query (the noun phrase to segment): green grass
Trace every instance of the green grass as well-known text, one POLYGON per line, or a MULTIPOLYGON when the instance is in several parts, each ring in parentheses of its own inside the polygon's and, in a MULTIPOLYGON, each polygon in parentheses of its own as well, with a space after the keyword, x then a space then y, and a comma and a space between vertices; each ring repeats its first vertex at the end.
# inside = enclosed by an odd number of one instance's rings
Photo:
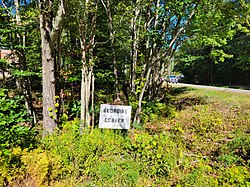
POLYGON ((250 107, 250 96, 249 94, 237 93, 232 93, 221 91, 198 89, 194 89, 188 93, 191 95, 200 96, 209 98, 210 101, 215 101, 223 104, 232 105, 238 105, 243 106, 250 107))
POLYGON ((190 163, 196 163, 189 167, 190 171, 182 173, 178 183, 184 185, 182 186, 249 186, 250 172, 249 174, 250 156, 250 96, 246 94, 229 93, 218 91, 204 89, 176 88, 172 92, 178 93, 174 99, 174 103, 178 105, 180 109, 177 116, 173 119, 167 122, 170 127, 171 134, 174 140, 185 146, 183 154, 190 158, 190 163), (201 175, 206 175, 205 179, 202 179, 201 175), (207 180, 207 185, 205 184, 207 180))

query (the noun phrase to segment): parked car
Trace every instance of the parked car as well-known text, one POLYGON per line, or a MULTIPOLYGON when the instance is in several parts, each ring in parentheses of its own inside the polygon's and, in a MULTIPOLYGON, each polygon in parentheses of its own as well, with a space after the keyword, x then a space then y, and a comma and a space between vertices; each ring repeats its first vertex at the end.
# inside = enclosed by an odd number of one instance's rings
POLYGON ((177 84, 178 82, 178 76, 173 75, 169 75, 171 76, 168 76, 168 81, 169 83, 173 83, 177 84))

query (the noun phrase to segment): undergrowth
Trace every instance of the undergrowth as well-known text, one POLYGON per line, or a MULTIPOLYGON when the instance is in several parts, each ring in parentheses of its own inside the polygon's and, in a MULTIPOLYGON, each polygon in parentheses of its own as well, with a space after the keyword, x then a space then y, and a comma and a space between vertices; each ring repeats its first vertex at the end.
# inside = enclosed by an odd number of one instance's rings
POLYGON ((0 186, 68 186, 173 186, 211 186, 250 186, 250 173, 249 169, 250 163, 250 137, 249 133, 250 105, 249 96, 243 95, 237 97, 233 94, 213 91, 184 90, 173 90, 172 96, 167 103, 148 103, 143 115, 145 122, 141 127, 129 131, 127 136, 118 131, 94 129, 95 130, 86 129, 81 133, 79 129, 79 120, 65 122, 60 130, 59 129, 52 135, 32 141, 30 146, 23 146, 19 144, 15 144, 5 149, 5 153, 1 150, 0 165, 0 186))

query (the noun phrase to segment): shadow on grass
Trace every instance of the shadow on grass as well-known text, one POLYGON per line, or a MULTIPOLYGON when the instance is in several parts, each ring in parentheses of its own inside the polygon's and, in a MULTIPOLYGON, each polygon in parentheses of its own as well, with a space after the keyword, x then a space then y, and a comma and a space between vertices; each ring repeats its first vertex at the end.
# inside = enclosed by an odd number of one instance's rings
POLYGON ((207 103, 203 97, 202 97, 196 96, 198 97, 186 97, 180 98, 173 102, 173 104, 176 108, 178 110, 184 110, 187 106, 202 105, 206 104, 207 103))
POLYGON ((213 85, 211 86, 221 87, 228 88, 239 89, 246 90, 250 90, 250 85, 213 85))
POLYGON ((171 104, 173 104, 176 108, 178 110, 183 110, 188 106, 199 105, 203 105, 207 103, 203 97, 199 96, 194 96, 196 95, 190 96, 181 96, 181 95, 189 92, 190 91, 195 90, 194 88, 182 87, 174 87, 176 88, 172 88, 170 92, 170 95, 176 99, 173 99, 171 104))

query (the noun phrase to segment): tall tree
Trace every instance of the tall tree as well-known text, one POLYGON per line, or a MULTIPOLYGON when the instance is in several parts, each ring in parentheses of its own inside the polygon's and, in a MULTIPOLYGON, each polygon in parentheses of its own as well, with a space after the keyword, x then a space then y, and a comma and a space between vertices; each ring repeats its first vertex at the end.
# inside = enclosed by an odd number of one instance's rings
POLYGON ((141 38, 140 43, 141 47, 139 56, 143 57, 140 65, 142 70, 137 88, 139 88, 137 94, 138 103, 134 118, 134 123, 140 123, 140 115, 142 108, 142 102, 145 95, 146 90, 148 90, 147 95, 149 99, 156 99, 159 92, 160 84, 161 84, 160 79, 165 72, 165 68, 169 63, 173 57, 176 50, 182 43, 186 37, 186 31, 190 25, 190 23, 194 16, 198 6, 202 2, 199 0, 190 0, 174 2, 163 2, 159 0, 152 1, 154 2, 148 1, 144 2, 147 6, 143 6, 141 12, 140 16, 144 16, 144 20, 142 21, 143 27, 143 32, 141 32, 141 38))
POLYGON ((58 59, 56 57, 57 52, 58 48, 57 48, 60 41, 58 38, 62 30, 62 25, 65 13, 66 0, 60 0, 56 2, 49 0, 40 0, 40 23, 42 55, 42 72, 43 94, 43 124, 45 133, 52 133, 57 126, 56 118, 56 106, 55 108, 56 100, 56 83, 57 79, 56 75, 58 75, 57 68, 58 59))
POLYGON ((247 58, 243 57, 249 56, 246 47, 249 45, 247 41, 249 30, 249 25, 247 17, 249 16, 249 4, 245 1, 222 1, 209 2, 200 7, 199 11, 205 13, 197 15, 195 21, 191 27, 190 34, 189 32, 190 37, 179 51, 176 60, 178 62, 176 69, 183 72, 188 82, 195 82, 203 84, 234 84, 246 82, 241 80, 246 79, 247 71, 248 70, 243 68, 247 63, 247 58), (238 73, 241 67, 240 73, 238 73))
POLYGON ((80 68, 81 66, 81 87, 80 91, 81 101, 81 113, 80 117, 81 121, 81 129, 87 126, 88 127, 92 124, 93 126, 94 120, 94 67, 95 63, 94 50, 96 44, 95 40, 96 34, 96 20, 97 18, 99 1, 85 0, 83 1, 79 0, 75 0, 69 2, 67 17, 67 25, 71 28, 65 28, 69 31, 70 35, 74 35, 74 39, 72 39, 75 43, 75 47, 75 51, 77 51, 77 58, 81 63, 80 68), (74 28, 74 30, 71 29, 74 28))

